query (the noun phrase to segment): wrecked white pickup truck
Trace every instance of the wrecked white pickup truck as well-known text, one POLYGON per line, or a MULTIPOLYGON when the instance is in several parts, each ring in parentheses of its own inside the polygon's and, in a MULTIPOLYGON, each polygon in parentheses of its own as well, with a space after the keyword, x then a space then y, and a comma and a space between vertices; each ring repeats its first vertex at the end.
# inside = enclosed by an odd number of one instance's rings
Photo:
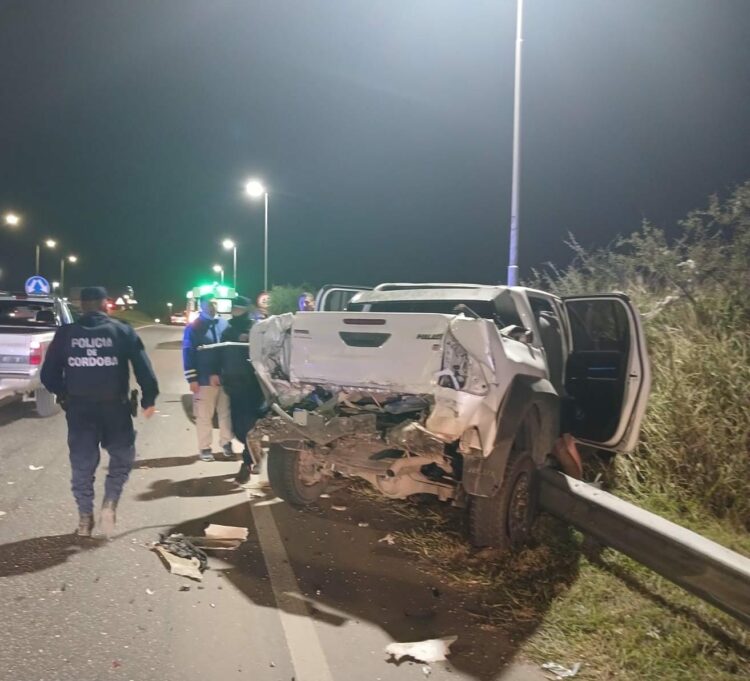
POLYGON ((635 446, 650 387, 650 374, 640 317, 625 295, 615 294, 561 298, 528 288, 455 284, 387 284, 355 294, 342 312, 305 312, 275 316, 254 325, 250 335, 250 356, 272 409, 247 438, 256 459, 268 441, 268 476, 276 494, 294 505, 313 503, 335 476, 363 478, 386 497, 399 498, 425 493, 469 507, 471 540, 478 546, 507 546, 525 541, 534 515, 533 471, 553 462, 554 452, 576 441, 611 451, 628 451, 635 446))

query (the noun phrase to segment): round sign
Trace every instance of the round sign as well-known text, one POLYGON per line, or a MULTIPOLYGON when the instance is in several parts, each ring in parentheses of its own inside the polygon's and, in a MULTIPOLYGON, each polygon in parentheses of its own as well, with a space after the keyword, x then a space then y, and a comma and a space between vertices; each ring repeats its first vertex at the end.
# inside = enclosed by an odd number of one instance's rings
POLYGON ((27 279, 25 283, 25 292, 29 295, 49 295, 51 290, 50 283, 45 278, 38 275, 36 275, 27 279))

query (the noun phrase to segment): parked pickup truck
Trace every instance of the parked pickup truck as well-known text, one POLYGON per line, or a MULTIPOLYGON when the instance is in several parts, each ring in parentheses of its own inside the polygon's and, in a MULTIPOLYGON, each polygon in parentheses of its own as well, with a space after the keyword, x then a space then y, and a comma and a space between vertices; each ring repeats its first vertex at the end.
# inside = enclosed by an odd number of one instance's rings
POLYGON ((74 320, 66 303, 58 298, 5 293, 0 292, 0 399, 15 395, 22 395, 24 400, 35 401, 38 414, 43 417, 51 416, 59 410, 54 397, 41 384, 39 375, 46 351, 58 327, 74 320))
POLYGON ((650 373, 641 319, 628 298, 621 294, 591 295, 562 298, 530 288, 460 284, 385 284, 361 293, 342 286, 343 311, 303 312, 272 317, 253 326, 250 337, 250 355, 272 410, 247 437, 255 460, 268 445, 268 476, 276 494, 294 505, 312 504, 335 476, 363 478, 386 497, 399 498, 427 493, 468 508, 470 536, 475 545, 506 547, 526 540, 534 514, 534 471, 545 465, 580 466, 576 442, 615 452, 631 450, 636 444, 650 386, 650 373))

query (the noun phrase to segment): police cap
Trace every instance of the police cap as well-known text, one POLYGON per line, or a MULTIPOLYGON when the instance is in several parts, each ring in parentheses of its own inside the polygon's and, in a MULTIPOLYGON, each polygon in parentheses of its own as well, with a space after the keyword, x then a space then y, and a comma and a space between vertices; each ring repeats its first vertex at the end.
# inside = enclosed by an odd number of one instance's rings
POLYGON ((108 296, 106 289, 100 286, 91 286, 89 287, 85 287, 81 290, 80 299, 82 302, 95 301, 100 301, 105 300, 108 296))
POLYGON ((250 304, 249 298, 239 295, 232 300, 232 308, 249 308, 250 304))

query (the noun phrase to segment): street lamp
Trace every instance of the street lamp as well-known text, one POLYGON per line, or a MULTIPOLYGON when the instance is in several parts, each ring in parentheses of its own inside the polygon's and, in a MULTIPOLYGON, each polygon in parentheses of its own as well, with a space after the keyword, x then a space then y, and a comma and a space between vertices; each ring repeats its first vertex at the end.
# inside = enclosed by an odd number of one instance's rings
POLYGON ((518 282, 518 245, 519 223, 520 163, 521 109, 521 66, 523 35, 523 0, 517 0, 517 17, 515 63, 514 100, 513 142, 512 151, 512 174, 509 258, 507 281, 509 286, 516 286, 518 282))
POLYGON ((21 219, 17 214, 10 212, 5 214, 3 219, 5 224, 8 226, 13 227, 20 225, 21 219))
POLYGON ((77 256, 72 254, 60 259, 60 286, 61 292, 64 296, 64 285, 65 269, 65 265, 66 261, 74 265, 78 260, 77 256))
POLYGON ((264 199, 264 259, 264 290, 268 291, 268 192, 262 183, 256 179, 249 179, 245 185, 245 191, 248 196, 253 199, 258 199, 262 196, 264 199))
POLYGON ((171 323, 172 315, 173 303, 167 301, 166 305, 168 310, 168 315, 169 323, 171 323))
POLYGON ((219 272, 221 276, 221 282, 223 285, 224 281, 224 268, 220 265, 216 264, 213 267, 213 271, 218 274, 219 272))
POLYGON ((231 239, 226 239, 222 240, 222 245, 225 250, 233 250, 233 287, 236 291, 237 287, 237 246, 235 242, 231 239))
MULTIPOLYGON (((35 273, 38 275, 40 274, 40 251, 42 244, 36 243, 35 273)), ((47 248, 54 249, 58 243, 54 239, 46 239, 43 243, 47 248)))

